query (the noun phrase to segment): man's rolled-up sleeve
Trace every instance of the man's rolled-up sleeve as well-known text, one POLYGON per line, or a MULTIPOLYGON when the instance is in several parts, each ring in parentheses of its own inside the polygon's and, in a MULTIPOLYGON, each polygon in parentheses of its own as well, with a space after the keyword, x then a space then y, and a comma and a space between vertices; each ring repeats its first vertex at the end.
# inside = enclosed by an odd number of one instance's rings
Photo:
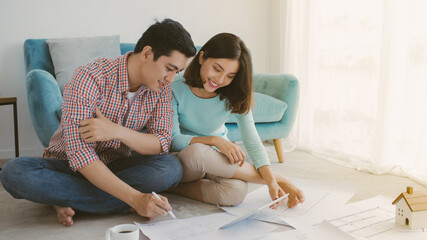
POLYGON ((99 159, 95 151, 96 143, 86 143, 81 137, 79 131, 79 125, 81 120, 93 118, 94 116, 97 97, 99 94, 95 81, 85 68, 81 67, 74 72, 72 80, 67 83, 64 88, 62 112, 61 122, 63 123, 67 159, 72 170, 75 171, 88 165, 98 159, 99 159))
POLYGON ((172 106, 172 92, 169 84, 163 88, 160 92, 159 100, 151 116, 151 117, 147 123, 147 133, 153 134, 159 139, 161 146, 162 154, 169 152, 171 140, 172 130, 173 125, 172 118, 173 113, 172 106))

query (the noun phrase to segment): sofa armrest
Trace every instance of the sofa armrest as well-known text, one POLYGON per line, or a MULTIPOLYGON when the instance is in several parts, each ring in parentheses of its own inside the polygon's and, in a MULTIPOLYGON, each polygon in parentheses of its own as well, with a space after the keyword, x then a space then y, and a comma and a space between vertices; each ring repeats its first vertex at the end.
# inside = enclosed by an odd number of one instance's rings
POLYGON ((30 115, 35 131, 43 146, 47 147, 51 138, 58 127, 60 122, 60 114, 62 103, 62 96, 56 80, 49 72, 43 70, 37 69, 28 72, 26 76, 26 88, 27 98, 30 115))
POLYGON ((299 99, 299 83, 297 79, 292 75, 288 74, 254 74, 254 91, 269 95, 275 98, 283 101, 287 103, 287 108, 281 120, 280 119, 280 124, 285 126, 287 134, 289 133, 293 126, 296 118, 299 99))

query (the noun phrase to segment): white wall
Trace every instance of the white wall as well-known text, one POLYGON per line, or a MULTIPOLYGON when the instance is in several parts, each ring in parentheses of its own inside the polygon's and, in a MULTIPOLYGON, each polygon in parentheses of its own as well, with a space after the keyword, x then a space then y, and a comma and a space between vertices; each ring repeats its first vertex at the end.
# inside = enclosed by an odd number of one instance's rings
MULTIPOLYGON (((147 27, 153 23, 155 18, 161 19, 168 17, 178 21, 190 32, 196 45, 201 45, 218 32, 231 32, 241 37, 252 51, 255 72, 266 72, 270 70, 269 63, 270 48, 271 20, 270 13, 271 9, 270 0, 141 0, 39 0, 35 1, 27 0, 0 0, 0 97, 18 96, 19 139, 21 155, 41 155, 42 147, 33 129, 28 112, 25 90, 25 75, 23 53, 23 43, 26 38, 38 38, 78 37, 119 34, 122 42, 136 42, 147 27)), ((0 159, 14 157, 13 123, 12 106, 0 106, 0 159)))

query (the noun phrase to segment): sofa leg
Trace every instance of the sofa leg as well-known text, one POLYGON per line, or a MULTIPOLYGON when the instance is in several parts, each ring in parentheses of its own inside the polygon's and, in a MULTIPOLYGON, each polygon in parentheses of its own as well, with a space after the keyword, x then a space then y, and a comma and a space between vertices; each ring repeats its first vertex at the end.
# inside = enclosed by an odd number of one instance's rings
POLYGON ((282 143, 281 139, 273 139, 274 144, 276 152, 278 157, 278 161, 281 163, 285 162, 284 161, 284 159, 283 152, 282 143))

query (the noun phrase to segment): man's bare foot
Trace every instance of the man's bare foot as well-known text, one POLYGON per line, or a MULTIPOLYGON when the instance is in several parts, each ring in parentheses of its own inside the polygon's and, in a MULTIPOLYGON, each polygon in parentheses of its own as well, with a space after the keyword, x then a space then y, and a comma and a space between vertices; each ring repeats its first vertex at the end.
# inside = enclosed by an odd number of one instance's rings
POLYGON ((288 208, 292 208, 296 206, 300 203, 303 203, 305 199, 303 192, 297 187, 294 185, 288 180, 282 176, 277 174, 275 176, 277 182, 284 192, 289 193, 288 200, 288 208))
POLYGON ((53 206, 57 213, 57 217, 59 222, 65 226, 72 226, 73 224, 72 216, 73 217, 75 213, 75 212, 72 208, 68 207, 53 206))

